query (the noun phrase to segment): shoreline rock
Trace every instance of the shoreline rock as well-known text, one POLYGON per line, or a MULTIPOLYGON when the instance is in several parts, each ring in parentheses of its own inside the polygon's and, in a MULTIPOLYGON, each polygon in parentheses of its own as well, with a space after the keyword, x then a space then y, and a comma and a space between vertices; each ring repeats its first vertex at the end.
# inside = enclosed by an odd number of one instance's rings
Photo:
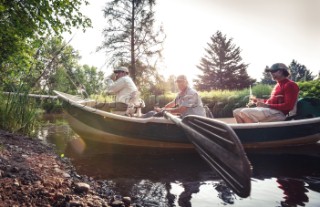
POLYGON ((60 157, 54 152, 54 148, 43 143, 39 140, 30 138, 22 135, 13 134, 0 130, 0 206, 106 206, 121 206, 125 207, 132 206, 130 197, 115 196, 113 191, 109 188, 106 181, 97 181, 86 176, 81 176, 77 174, 69 159, 60 157), (115 202, 115 197, 121 198, 120 202, 115 202))

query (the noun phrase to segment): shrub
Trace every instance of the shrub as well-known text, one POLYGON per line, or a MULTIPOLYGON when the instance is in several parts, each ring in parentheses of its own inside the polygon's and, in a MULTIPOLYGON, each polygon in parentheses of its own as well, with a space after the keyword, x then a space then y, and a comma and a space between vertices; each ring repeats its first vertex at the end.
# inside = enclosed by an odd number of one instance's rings
POLYGON ((302 98, 309 97, 316 98, 320 98, 320 80, 314 80, 312 81, 299 82, 297 83, 299 86, 300 90, 299 97, 302 98))

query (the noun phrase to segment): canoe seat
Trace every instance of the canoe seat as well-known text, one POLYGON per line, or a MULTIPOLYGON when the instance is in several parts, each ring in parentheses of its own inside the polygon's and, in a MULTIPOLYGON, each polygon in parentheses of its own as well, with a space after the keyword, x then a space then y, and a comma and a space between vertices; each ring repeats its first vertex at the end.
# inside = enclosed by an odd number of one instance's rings
POLYGON ((296 114, 287 117, 286 120, 294 120, 307 118, 320 117, 320 99, 316 98, 311 98, 307 97, 305 98, 300 98, 297 103, 296 108, 296 114))

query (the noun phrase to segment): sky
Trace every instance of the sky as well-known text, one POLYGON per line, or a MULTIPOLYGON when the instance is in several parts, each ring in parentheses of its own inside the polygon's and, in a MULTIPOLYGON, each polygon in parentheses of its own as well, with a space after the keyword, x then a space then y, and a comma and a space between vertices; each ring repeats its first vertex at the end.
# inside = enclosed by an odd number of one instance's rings
MULTIPOLYGON (((247 71, 250 76, 258 80, 262 77, 263 70, 266 66, 270 66, 274 63, 281 62, 289 65, 293 59, 304 65, 316 76, 320 70, 320 0, 158 0, 154 9, 156 21, 162 24, 167 37, 163 46, 163 62, 159 67, 159 72, 165 76, 185 74, 192 81, 200 72, 196 66, 200 64, 200 60, 205 54, 205 49, 210 41, 210 37, 220 30, 228 39, 232 38, 235 45, 241 49, 241 56, 245 64, 249 64, 247 71)), ((96 67, 110 74, 111 68, 106 68, 104 52, 97 53, 96 49, 103 41, 102 31, 105 26, 102 10, 107 0, 89 0, 90 5, 82 8, 82 12, 92 20, 93 26, 84 33, 80 30, 76 30, 70 35, 66 35, 66 41, 73 36, 71 44, 82 56, 80 63, 96 67)))

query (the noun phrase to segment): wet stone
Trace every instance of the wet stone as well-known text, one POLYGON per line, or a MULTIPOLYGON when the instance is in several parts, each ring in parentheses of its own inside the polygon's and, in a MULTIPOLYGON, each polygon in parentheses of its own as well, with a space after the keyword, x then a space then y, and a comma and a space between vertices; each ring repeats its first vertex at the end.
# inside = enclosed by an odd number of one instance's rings
POLYGON ((69 204, 70 207, 83 207, 84 206, 82 202, 78 201, 70 201, 69 204))
POLYGON ((130 206, 131 202, 131 198, 129 197, 123 197, 123 199, 122 199, 125 205, 126 206, 130 206))
POLYGON ((80 193, 87 193, 90 189, 90 185, 89 185, 86 183, 76 183, 75 186, 75 192, 80 193))
POLYGON ((111 205, 113 207, 124 207, 125 206, 123 201, 117 200, 116 200, 112 202, 111 205))

